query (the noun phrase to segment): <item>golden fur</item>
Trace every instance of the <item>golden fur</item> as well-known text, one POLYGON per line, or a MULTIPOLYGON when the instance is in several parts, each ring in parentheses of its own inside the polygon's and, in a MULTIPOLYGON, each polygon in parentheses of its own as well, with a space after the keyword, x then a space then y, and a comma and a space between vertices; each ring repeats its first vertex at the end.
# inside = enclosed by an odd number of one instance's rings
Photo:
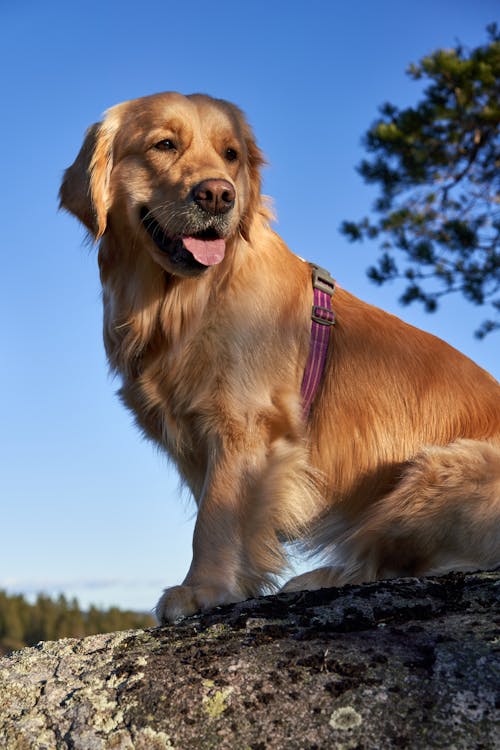
POLYGON ((103 288, 105 345, 111 368, 121 376, 123 402, 132 410, 141 429, 171 456, 198 505, 191 567, 182 585, 166 589, 156 608, 159 621, 171 621, 204 608, 242 599, 270 588, 287 565, 283 541, 301 538, 308 549, 324 553, 328 566, 290 580, 286 590, 361 582, 383 577, 492 566, 500 563, 500 386, 491 376, 444 342, 338 289, 333 300, 337 319, 323 380, 307 425, 302 418, 300 387, 309 346, 312 291, 310 267, 291 252, 269 225, 270 217, 260 193, 261 154, 240 111, 229 103, 204 96, 166 93, 126 102, 108 110, 103 121, 90 128, 76 162, 66 171, 61 189, 61 205, 77 216, 100 243, 99 262, 103 288), (150 212, 168 237, 192 234, 214 225, 227 244, 223 262, 200 270, 159 249, 144 225, 141 210, 150 212), (193 202, 193 186, 205 180, 223 180, 235 188, 234 206, 222 216, 209 216, 193 202))

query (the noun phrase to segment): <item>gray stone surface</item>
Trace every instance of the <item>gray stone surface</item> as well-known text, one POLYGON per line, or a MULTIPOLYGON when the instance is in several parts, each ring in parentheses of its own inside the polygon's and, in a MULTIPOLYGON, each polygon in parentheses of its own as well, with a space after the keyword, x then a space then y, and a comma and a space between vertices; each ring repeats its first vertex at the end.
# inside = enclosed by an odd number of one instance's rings
POLYGON ((176 626, 44 643, 0 659, 0 747, 9 750, 108 750, 201 750, 218 747, 244 750, 333 748, 359 750, 398 748, 465 750, 493 750, 500 747, 499 701, 500 677, 500 572, 472 574, 455 574, 436 579, 404 579, 352 587, 281 595, 253 600, 188 619, 176 626))

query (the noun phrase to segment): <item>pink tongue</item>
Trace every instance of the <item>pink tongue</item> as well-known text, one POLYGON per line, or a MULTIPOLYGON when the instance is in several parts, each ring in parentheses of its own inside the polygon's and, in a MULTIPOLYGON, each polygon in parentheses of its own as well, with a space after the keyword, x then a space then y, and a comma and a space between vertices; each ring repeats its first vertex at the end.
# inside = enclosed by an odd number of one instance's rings
POLYGON ((194 257, 197 261, 206 266, 211 266, 220 263, 224 257, 225 251, 225 243, 224 239, 204 240, 189 236, 181 238, 185 247, 194 257))

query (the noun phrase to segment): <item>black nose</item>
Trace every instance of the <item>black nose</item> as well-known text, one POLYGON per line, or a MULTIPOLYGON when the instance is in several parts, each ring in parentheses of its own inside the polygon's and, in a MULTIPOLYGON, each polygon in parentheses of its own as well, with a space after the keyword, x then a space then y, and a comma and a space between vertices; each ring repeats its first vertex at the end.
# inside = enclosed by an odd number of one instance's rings
POLYGON ((235 198, 235 190, 232 184, 226 180, 220 179, 207 179, 197 184, 192 191, 195 202, 206 212, 214 215, 227 213, 234 206, 235 198))

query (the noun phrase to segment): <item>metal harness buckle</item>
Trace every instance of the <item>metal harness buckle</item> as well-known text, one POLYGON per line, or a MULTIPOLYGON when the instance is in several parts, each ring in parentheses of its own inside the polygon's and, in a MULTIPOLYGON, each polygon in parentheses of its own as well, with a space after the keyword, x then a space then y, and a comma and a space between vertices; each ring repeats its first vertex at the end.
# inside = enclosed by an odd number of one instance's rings
POLYGON ((318 305, 313 305, 312 310, 311 317, 313 321, 321 325, 330 326, 335 324, 335 316, 334 312, 330 309, 326 307, 318 305))
MULTIPOLYGON (((326 294, 331 298, 335 290, 335 282, 327 270, 312 263, 313 287, 326 294)), ((335 313, 328 307, 315 304, 312 308, 311 316, 313 321, 321 325, 330 326, 335 324, 335 313)))
POLYGON ((312 263, 313 281, 313 287, 316 288, 332 297, 335 290, 335 282, 327 270, 312 263))

